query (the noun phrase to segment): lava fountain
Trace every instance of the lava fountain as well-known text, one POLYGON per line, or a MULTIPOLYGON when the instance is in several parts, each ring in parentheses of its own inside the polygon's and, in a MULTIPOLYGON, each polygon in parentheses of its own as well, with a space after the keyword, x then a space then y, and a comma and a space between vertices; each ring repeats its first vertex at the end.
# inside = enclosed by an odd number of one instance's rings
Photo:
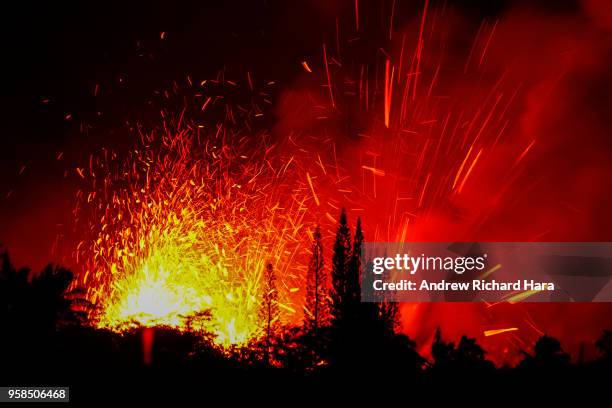
POLYGON ((142 135, 138 146, 125 158, 106 151, 91 160, 89 170, 79 169, 83 177, 92 180, 92 189, 81 192, 78 213, 88 212, 90 238, 80 242, 78 254, 85 264, 85 271, 76 283, 88 289, 88 298, 99 307, 92 317, 97 326, 119 331, 135 327, 164 326, 213 334, 215 343, 223 346, 242 345, 260 336, 259 311, 262 293, 262 271, 271 262, 278 279, 279 305, 286 320, 298 319, 292 296, 299 291, 300 265, 303 249, 310 241, 303 236, 308 204, 314 200, 295 159, 269 154, 275 147, 267 144, 265 135, 246 136, 218 127, 214 133, 204 135, 202 128, 186 126, 181 130, 142 135))

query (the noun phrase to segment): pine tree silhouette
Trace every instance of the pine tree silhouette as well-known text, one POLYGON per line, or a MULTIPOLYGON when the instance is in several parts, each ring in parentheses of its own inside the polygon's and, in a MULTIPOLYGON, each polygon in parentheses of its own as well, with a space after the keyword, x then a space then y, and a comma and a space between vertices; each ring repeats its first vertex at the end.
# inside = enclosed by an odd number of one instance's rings
POLYGON ((434 370, 439 373, 444 373, 460 371, 461 372, 485 372, 492 371, 494 367, 493 363, 489 361, 485 358, 486 354, 485 350, 477 343, 475 338, 470 338, 466 336, 462 336, 457 346, 452 342, 445 342, 442 337, 440 328, 437 328, 431 350, 434 361, 434 370))
POLYGON ((345 209, 343 208, 340 215, 336 237, 333 249, 332 267, 333 301, 333 311, 334 319, 338 321, 343 319, 345 312, 345 307, 347 303, 348 289, 348 283, 349 265, 351 257, 350 230, 347 223, 347 218, 345 209))
POLYGON ((360 219, 357 222, 352 249, 350 245, 350 231, 347 223, 346 212, 342 210, 339 221, 333 257, 334 309, 334 319, 330 333, 329 360, 331 365, 350 374, 369 369, 378 369, 388 367, 399 368, 393 363, 398 355, 408 365, 405 369, 412 372, 420 370, 424 362, 415 350, 415 344, 405 336, 399 336, 395 333, 398 323, 398 313, 397 304, 390 302, 361 302, 360 282, 362 275, 362 247, 365 240, 360 219), (357 361, 354 356, 360 356, 357 361))
POLYGON ((348 268, 346 302, 352 305, 360 302, 360 279, 362 264, 361 265, 362 246, 364 239, 361 224, 361 219, 358 217, 353 243, 353 247, 348 268))
POLYGON ((477 343, 475 338, 470 338, 465 335, 461 337, 454 356, 455 364, 462 370, 482 371, 483 370, 491 370, 495 367, 492 362, 485 359, 486 351, 477 343))
POLYGON ((312 253, 309 265, 307 278, 306 299, 304 308, 305 322, 305 326, 307 330, 312 330, 316 336, 319 328, 327 322, 327 317, 329 313, 327 286, 327 278, 324 269, 324 263, 323 248, 321 240, 320 226, 316 226, 313 236, 312 253))
POLYGON ((524 352, 525 358, 520 362, 519 366, 523 368, 535 369, 554 370, 567 366, 569 364, 570 358, 569 354, 564 352, 559 341, 555 338, 545 335, 538 339, 534 347, 534 355, 524 352))
POLYGON ((390 338, 394 335, 399 323, 399 310, 396 303, 391 299, 381 298, 379 302, 373 303, 361 303, 361 283, 366 284, 370 282, 366 278, 363 283, 361 278, 363 274, 362 255, 362 249, 365 239, 362 228, 361 219, 358 218, 354 237, 348 276, 347 310, 351 313, 372 324, 371 330, 386 338, 390 338))
POLYGON ((387 334, 392 335, 398 328, 400 324, 400 315, 399 311, 398 304, 392 301, 385 300, 378 304, 378 316, 382 323, 382 328, 387 334))
POLYGON ((440 328, 438 327, 436 330, 433 343, 432 342, 431 353, 434 360, 434 368, 438 370, 443 370, 448 368, 451 364, 453 359, 454 345, 452 342, 448 343, 443 340, 442 337, 440 328))
POLYGON ((263 315, 263 319, 265 323, 265 357, 267 362, 270 363, 270 354, 272 346, 272 341, 276 332, 276 326, 279 318, 278 299, 278 295, 276 287, 276 278, 272 263, 268 263, 265 269, 264 278, 264 289, 262 309, 263 315))
POLYGON ((608 362, 612 362, 612 330, 604 330, 602 336, 597 340, 595 344, 597 348, 602 355, 603 359, 608 362))

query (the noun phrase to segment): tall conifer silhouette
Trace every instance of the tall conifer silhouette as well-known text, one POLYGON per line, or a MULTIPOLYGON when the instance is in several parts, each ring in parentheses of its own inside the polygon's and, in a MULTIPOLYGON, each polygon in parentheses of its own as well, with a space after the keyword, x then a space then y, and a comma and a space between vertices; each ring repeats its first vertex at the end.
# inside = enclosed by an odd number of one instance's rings
POLYGON ((348 288, 348 272, 351 255, 350 230, 347 221, 346 210, 343 208, 340 215, 336 237, 333 249, 332 268, 333 300, 333 312, 335 321, 343 319, 344 309, 347 302, 348 288))
POLYGON ((279 314, 278 303, 278 294, 276 288, 276 278, 272 263, 268 263, 265 269, 264 276, 264 292, 263 297, 262 312, 265 324, 266 359, 269 360, 269 354, 272 343, 272 339, 275 334, 275 327, 278 321, 279 314))
POLYGON ((361 225, 361 219, 358 217, 353 243, 353 247, 348 269, 347 284, 347 301, 352 305, 360 302, 360 278, 362 266, 361 261, 362 243, 363 245, 364 238, 361 225))
POLYGON ((312 330, 315 334, 321 326, 325 324, 329 313, 327 287, 327 278, 324 271, 324 263, 323 248, 321 240, 321 236, 320 227, 316 226, 313 236, 312 253, 308 269, 306 298, 305 309, 305 325, 307 329, 312 330))

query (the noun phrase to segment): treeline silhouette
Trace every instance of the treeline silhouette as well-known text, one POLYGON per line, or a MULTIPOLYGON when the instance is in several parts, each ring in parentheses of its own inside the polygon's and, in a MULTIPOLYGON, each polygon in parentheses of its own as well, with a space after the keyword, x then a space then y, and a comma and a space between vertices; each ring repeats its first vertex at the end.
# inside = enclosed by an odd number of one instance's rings
POLYGON ((264 291, 261 307, 263 337, 244 348, 221 351, 212 345, 212 335, 177 331, 165 328, 135 329, 119 334, 91 327, 87 316, 96 306, 87 302, 81 289, 72 289, 72 272, 60 267, 48 266, 40 273, 14 268, 7 252, 1 254, 0 277, 0 385, 72 385, 75 398, 85 398, 103 384, 112 384, 114 391, 129 395, 154 384, 198 385, 216 383, 224 379, 264 382, 291 382, 295 384, 329 384, 340 378, 358 381, 375 376, 411 384, 428 385, 477 379, 490 383, 520 382, 530 379, 554 378, 575 381, 609 380, 612 366, 612 330, 606 330, 595 344, 601 355, 594 361, 573 363, 557 339, 544 335, 535 343, 532 354, 522 350, 523 358, 517 366, 496 368, 476 339, 463 336, 457 344, 444 340, 440 330, 436 331, 429 360, 417 352, 416 343, 406 335, 398 333, 399 315, 397 303, 383 301, 365 304, 360 301, 361 254, 364 237, 359 219, 352 236, 344 209, 339 218, 330 269, 325 266, 320 228, 314 231, 306 284, 303 326, 290 328, 281 327, 275 272, 271 263, 266 266, 263 278, 264 291), (150 356, 143 344, 148 337, 151 343, 150 356))

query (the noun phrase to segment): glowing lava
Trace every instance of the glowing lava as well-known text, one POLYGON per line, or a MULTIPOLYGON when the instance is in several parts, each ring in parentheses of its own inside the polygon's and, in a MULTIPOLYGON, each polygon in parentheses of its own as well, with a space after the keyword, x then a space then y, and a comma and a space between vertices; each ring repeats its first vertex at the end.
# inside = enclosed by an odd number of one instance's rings
POLYGON ((288 161, 278 163, 266 156, 267 148, 256 149, 257 138, 243 138, 231 143, 224 136, 206 135, 204 144, 199 142, 199 129, 190 129, 143 137, 140 147, 123 160, 109 153, 93 159, 90 171, 94 188, 82 196, 82 210, 95 213, 90 229, 92 238, 81 242, 78 255, 86 261, 87 271, 78 282, 88 289, 88 298, 100 307, 94 318, 97 325, 119 331, 138 326, 164 326, 213 334, 215 343, 223 346, 244 344, 260 335, 261 276, 264 266, 271 262, 279 279, 280 305, 289 317, 295 310, 288 295, 295 292, 293 281, 298 279, 300 247, 309 243, 302 229, 310 189, 291 178, 298 177, 295 165, 288 161))

